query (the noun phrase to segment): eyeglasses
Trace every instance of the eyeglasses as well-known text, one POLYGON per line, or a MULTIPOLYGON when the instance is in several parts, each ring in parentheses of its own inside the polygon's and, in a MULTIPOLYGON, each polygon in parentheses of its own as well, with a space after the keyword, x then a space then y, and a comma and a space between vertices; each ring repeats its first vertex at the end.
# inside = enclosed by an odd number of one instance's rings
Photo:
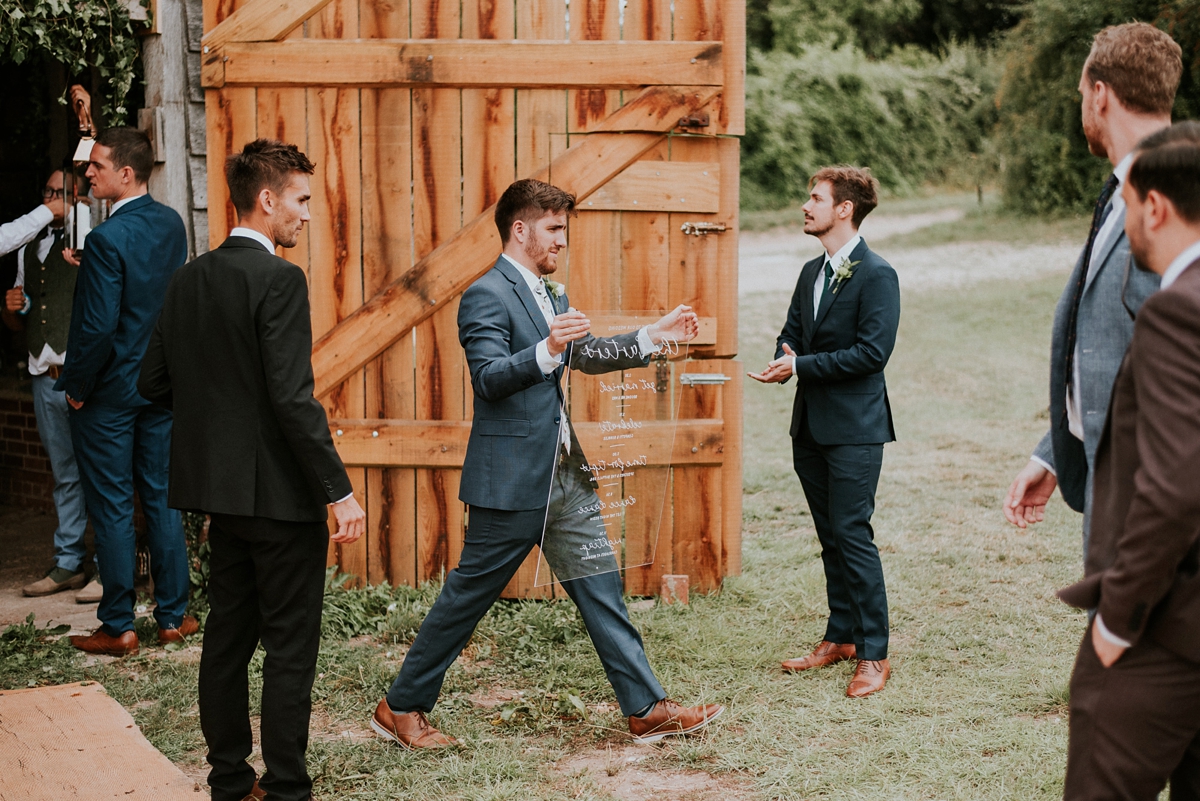
POLYGON ((42 194, 43 199, 52 199, 52 198, 65 196, 65 189, 58 189, 50 187, 43 187, 42 194))

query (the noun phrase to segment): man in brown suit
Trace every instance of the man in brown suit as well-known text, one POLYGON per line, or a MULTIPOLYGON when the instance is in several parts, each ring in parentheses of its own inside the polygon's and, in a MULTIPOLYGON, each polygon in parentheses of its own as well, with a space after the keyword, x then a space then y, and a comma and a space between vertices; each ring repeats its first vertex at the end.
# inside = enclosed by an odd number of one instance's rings
POLYGON ((1096 456, 1094 516, 1084 580, 1059 592, 1064 602, 1096 612, 1076 660, 1070 688, 1070 737, 1064 799, 1154 801, 1169 779, 1172 800, 1200 799, 1200 414, 1200 123, 1189 121, 1151 135, 1140 144, 1123 191, 1127 207, 1126 231, 1136 264, 1161 276, 1161 290, 1150 296, 1138 312, 1131 344, 1117 375, 1106 425, 1096 456))

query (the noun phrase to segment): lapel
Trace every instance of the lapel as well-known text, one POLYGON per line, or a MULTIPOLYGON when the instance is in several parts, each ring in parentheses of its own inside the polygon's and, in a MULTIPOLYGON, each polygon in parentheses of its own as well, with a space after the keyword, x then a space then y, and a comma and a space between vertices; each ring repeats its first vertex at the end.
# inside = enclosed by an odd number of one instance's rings
POLYGON ((111 218, 149 204, 153 202, 151 196, 147 193, 132 200, 110 215, 111 218))
MULTIPOLYGON (((1125 211, 1121 210, 1112 233, 1103 243, 1099 242, 1094 243, 1094 249, 1090 261, 1096 265, 1096 270, 1089 270, 1090 274, 1085 279, 1084 293, 1096 279, 1101 269, 1105 266, 1105 262, 1111 252, 1124 236, 1124 227, 1125 211)), ((1118 212, 1110 212, 1110 216, 1116 215, 1118 212)))
MULTIPOLYGON (((850 262, 860 262, 854 267, 852 275, 838 284, 831 283, 829 290, 824 293, 813 326, 814 333, 826 317, 830 307, 845 293, 847 284, 857 275, 862 266, 862 262, 868 249, 865 240, 860 240, 859 244, 854 248, 849 257, 850 262)), ((824 264, 824 256, 820 262, 824 264)))
POLYGON ((550 332, 540 307, 524 278, 515 266, 510 263, 506 257, 500 256, 494 267, 511 282, 514 290, 542 338, 548 337, 550 332))

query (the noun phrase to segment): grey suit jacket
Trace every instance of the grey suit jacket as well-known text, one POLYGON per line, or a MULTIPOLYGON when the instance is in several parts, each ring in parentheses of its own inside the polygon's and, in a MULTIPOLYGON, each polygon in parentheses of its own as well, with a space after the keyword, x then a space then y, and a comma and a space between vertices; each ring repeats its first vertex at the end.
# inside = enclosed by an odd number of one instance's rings
POLYGON ((1116 221, 1118 235, 1096 244, 1092 259, 1098 266, 1085 285, 1077 319, 1081 407, 1084 431, 1083 443, 1070 433, 1066 409, 1066 374, 1068 327, 1075 288, 1085 267, 1081 253, 1056 309, 1052 332, 1050 376, 1050 427, 1033 454, 1054 467, 1062 497, 1072 509, 1083 513, 1091 480, 1096 450, 1103 430, 1114 381, 1133 334, 1133 316, 1159 285, 1159 276, 1139 269, 1133 264, 1124 230, 1125 215, 1123 210, 1116 221))
MULTIPOLYGON (((536 345, 550 334, 545 318, 527 284, 516 268, 502 258, 462 295, 458 316, 459 338, 466 355, 474 394, 474 418, 461 478, 459 499, 470 505, 512 511, 546 508, 556 462, 564 396, 561 384, 564 366, 545 376, 536 361, 536 345)), ((641 357, 637 331, 600 341, 590 336, 572 343, 567 352, 572 370, 595 374, 645 366, 650 359, 641 357)), ((557 314, 568 310, 566 296, 552 299, 557 314)), ((580 447, 571 429, 572 453, 580 447)))

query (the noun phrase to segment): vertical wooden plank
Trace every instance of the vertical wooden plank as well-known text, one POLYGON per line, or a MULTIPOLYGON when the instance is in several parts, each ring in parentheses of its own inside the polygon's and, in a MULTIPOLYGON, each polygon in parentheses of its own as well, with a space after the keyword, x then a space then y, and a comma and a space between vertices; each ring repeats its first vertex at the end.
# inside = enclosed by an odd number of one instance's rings
MULTIPOLYGON (((449 238, 462 226, 462 122, 459 89, 421 89, 412 90, 414 258, 420 259, 449 238)), ((438 311, 415 329, 415 418, 429 420, 463 420, 463 357, 457 338, 457 300, 438 311)), ((416 473, 418 581, 436 577, 455 566, 462 548, 464 509, 458 498, 459 471, 418 469, 416 473)), ((415 0, 410 8, 413 38, 458 39, 460 32, 460 4, 434 0, 415 0)))
MULTIPOLYGON (((678 41, 721 41, 725 33, 725 25, 727 14, 724 9, 725 2, 744 3, 744 0, 675 0, 674 8, 673 38, 678 41)), ((723 132, 725 123, 729 116, 723 97, 719 96, 706 106, 714 122, 706 129, 705 133, 716 133, 723 132)), ((742 38, 740 49, 744 52, 744 19, 741 24, 742 38)), ((744 58, 744 53, 735 53, 732 58, 744 58)), ((728 43, 723 50, 723 55, 728 52, 728 43)), ((731 71, 726 69, 726 81, 731 71)), ((727 86, 723 91, 729 91, 727 86)))
MULTIPOLYGON (((574 0, 570 6, 570 17, 569 41, 619 40, 620 36, 619 17, 619 0, 574 0)), ((568 90, 568 102, 570 110, 569 127, 570 132, 586 132, 618 108, 620 104, 620 93, 614 90, 592 89, 568 90)))
MULTIPOLYGON (((390 88, 361 90, 362 148, 363 265, 364 295, 369 298, 412 265, 411 192, 412 163, 411 92, 407 89, 390 88)), ((373 584, 386 579, 392 584, 417 585, 416 496, 416 471, 410 468, 368 469, 368 574, 373 584)), ((415 371, 414 336, 411 331, 365 368, 366 417, 411 420, 415 418, 415 371)), ((408 0, 359 0, 359 35, 364 38, 409 38, 409 6, 408 0)))
MULTIPOLYGON (((691 305, 699 316, 716 316, 721 309, 718 254, 720 235, 697 236, 683 234, 681 228, 684 222, 716 222, 720 214, 687 213, 671 213, 669 222, 671 258, 669 278, 669 292, 673 304, 682 303, 691 305)), ((715 162, 717 158, 717 140, 712 137, 686 136, 671 136, 671 161, 704 161, 715 162)), ((691 349, 690 356, 698 358, 715 356, 715 346, 702 346, 691 349)), ((719 322, 718 329, 726 327, 719 322)))
POLYGON ((721 38, 723 42, 723 60, 724 74, 722 100, 714 132, 739 136, 744 135, 746 30, 746 19, 745 0, 722 0, 723 26, 721 38))
MULTIPOLYGON (((690 575, 689 586, 701 592, 710 592, 720 587, 722 572, 723 481, 721 469, 716 467, 689 467, 673 467, 673 571, 690 575)), ((675 387, 682 395, 679 405, 679 419, 717 419, 722 415, 722 386, 680 386, 676 374, 675 387)), ((690 360, 677 366, 688 372, 724 372, 732 363, 722 360, 690 360)))
POLYGON ((238 88, 210 89, 205 91, 206 103, 207 181, 209 233, 209 248, 214 249, 222 243, 236 224, 236 213, 232 206, 224 176, 226 157, 257 137, 256 88, 238 88))
POLYGON ((743 460, 743 426, 744 370, 741 362, 736 360, 718 362, 731 380, 723 386, 722 409, 724 442, 723 449, 724 462, 721 468, 722 484, 722 505, 723 515, 721 549, 723 575, 741 575, 742 570, 743 460))
POLYGON ((738 267, 740 140, 722 137, 715 140, 717 156, 721 171, 718 221, 726 225, 726 232, 711 238, 716 239, 717 296, 716 315, 718 319, 717 341, 714 352, 717 357, 732 357, 738 353, 738 267))
POLYGON ((672 32, 671 6, 673 0, 628 0, 625 7, 621 38, 625 40, 670 40, 672 32))
MULTIPOLYGON (((307 102, 305 89, 259 88, 257 92, 258 136, 294 144, 307 154, 307 102)), ((309 239, 311 226, 304 227, 294 248, 277 248, 277 254, 300 267, 308 274, 309 270, 309 239)))

